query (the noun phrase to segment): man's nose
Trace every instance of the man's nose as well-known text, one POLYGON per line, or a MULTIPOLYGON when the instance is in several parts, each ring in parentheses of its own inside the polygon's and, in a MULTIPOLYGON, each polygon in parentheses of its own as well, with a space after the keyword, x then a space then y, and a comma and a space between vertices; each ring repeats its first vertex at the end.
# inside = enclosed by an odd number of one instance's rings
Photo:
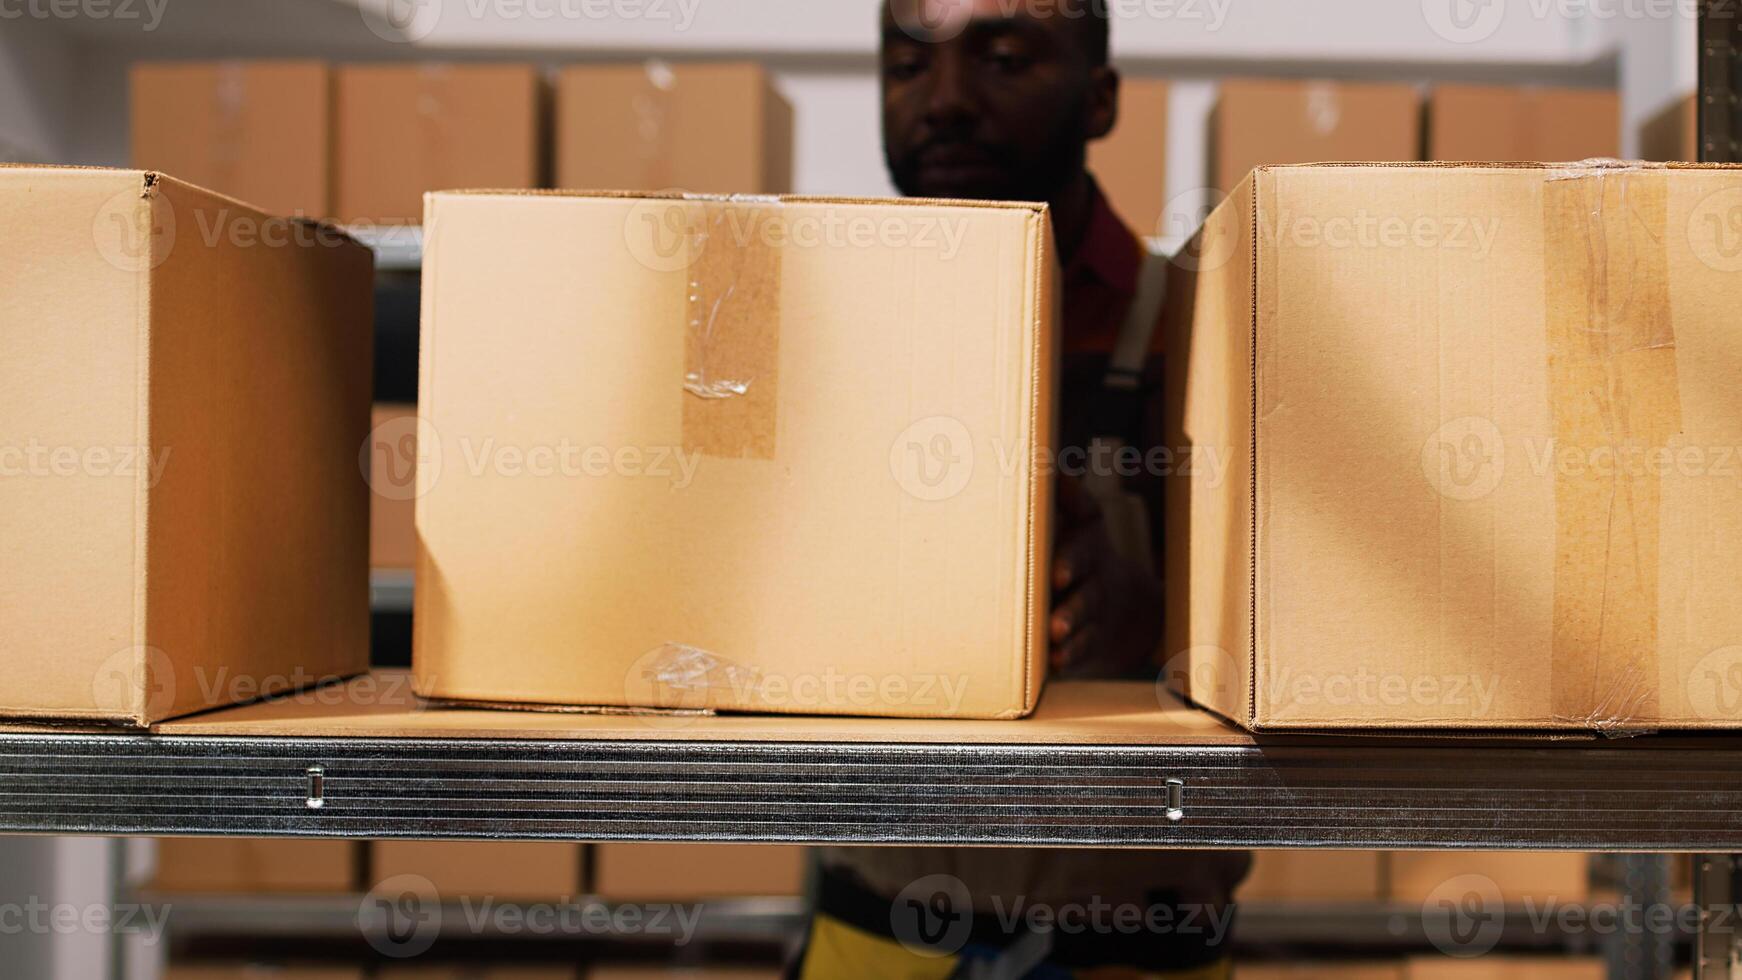
POLYGON ((954 51, 942 51, 934 58, 926 108, 926 122, 935 127, 959 126, 976 118, 978 113, 978 102, 973 80, 964 59, 954 51))

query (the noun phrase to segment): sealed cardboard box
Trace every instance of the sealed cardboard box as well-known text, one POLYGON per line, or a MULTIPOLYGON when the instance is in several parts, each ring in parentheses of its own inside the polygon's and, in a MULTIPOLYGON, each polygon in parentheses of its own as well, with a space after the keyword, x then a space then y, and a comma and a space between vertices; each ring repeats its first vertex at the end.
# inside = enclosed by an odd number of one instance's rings
POLYGON ((1241 886, 1237 896, 1240 901, 1373 902, 1381 899, 1383 886, 1382 853, 1370 851, 1352 852, 1298 850, 1294 851, 1265 851, 1254 854, 1252 870, 1241 886))
POLYGON ((373 410, 368 462, 370 477, 370 566, 377 569, 412 569, 416 561, 415 501, 417 450, 417 421, 415 405, 377 403, 373 410))
POLYGON ((1612 158, 1621 156, 1621 110, 1619 93, 1613 90, 1462 85, 1436 86, 1430 101, 1428 159, 1444 161, 1575 161, 1593 158, 1612 158))
POLYGON ((591 190, 684 191, 703 193, 784 193, 792 190, 793 111, 765 69, 755 63, 671 64, 656 61, 645 64, 574 66, 560 70, 556 86, 556 184, 560 187, 591 190))
POLYGON ((1211 122, 1211 174, 1216 188, 1228 192, 1258 166, 1320 162, 1378 161, 1415 161, 1421 156, 1421 118, 1419 93, 1411 85, 1251 80, 1231 80, 1223 83, 1211 122))
POLYGON ((1242 962, 1238 970, 1239 980, 1405 980, 1404 964, 1399 963, 1375 963, 1341 962, 1277 964, 1250 964, 1242 962))
POLYGON ((1404 980, 1602 980, 1609 975, 1602 959, 1587 957, 1507 957, 1490 954, 1486 956, 1464 959, 1451 957, 1419 958, 1410 960, 1404 980))
POLYGON ((142 724, 363 672, 368 665, 367 492, 356 462, 368 425, 372 259, 369 252, 329 227, 273 217, 165 176, 137 171, 0 166, 0 212, 9 231, 0 244, 0 537, 0 634, 8 638, 7 668, 0 675, 0 715, 142 724))
POLYGON ((350 65, 335 69, 334 216, 351 225, 416 224, 423 214, 423 195, 432 190, 455 188, 523 189, 541 187, 542 81, 536 68, 526 65, 424 63, 412 65, 350 65))
POLYGON ((1742 170, 1711 168, 1471 166, 1261 168, 1212 214, 1171 291, 1170 443, 1206 462, 1168 487, 1169 680, 1191 699, 1255 730, 1730 728, 1742 720, 1723 678, 1742 634, 1742 613, 1730 584, 1742 576, 1742 482, 1731 463, 1742 443, 1742 406, 1733 395, 1742 349, 1732 324, 1741 249, 1721 217, 1742 195, 1742 170))
POLYGON ((1520 904, 1524 902, 1566 904, 1583 902, 1591 895, 1589 855, 1579 853, 1473 852, 1398 852, 1390 854, 1387 864, 1387 892, 1392 900, 1408 904, 1445 900, 1456 902, 1470 896, 1478 896, 1491 903, 1520 904))
POLYGON ((1121 83, 1119 120, 1113 132, 1104 139, 1089 145, 1089 167, 1120 217, 1140 236, 1160 235, 1166 200, 1167 131, 1170 89, 1166 81, 1127 79, 1121 83))
POLYGON ((597 847, 594 892, 604 899, 634 901, 726 897, 785 897, 802 893, 807 865, 807 848, 786 846, 667 843, 607 843, 597 847))
POLYGON ((131 71, 131 157, 134 167, 161 171, 247 202, 271 214, 325 218, 329 208, 329 158, 331 143, 331 95, 329 71, 323 63, 310 61, 225 61, 135 64, 131 71))
POLYGON ((452 841, 434 842, 389 840, 372 843, 371 877, 378 883, 406 874, 427 879, 444 899, 489 898, 500 900, 548 900, 570 898, 582 893, 583 853, 580 845, 558 842, 452 841))
POLYGON ((166 838, 157 842, 156 869, 152 889, 163 894, 264 894, 285 893, 336 894, 358 890, 361 845, 346 841, 218 838, 166 838))
POLYGON ((1053 353, 1050 222, 1042 206, 805 198, 769 200, 443 193, 431 196, 427 222, 420 410, 436 440, 419 471, 414 670, 418 692, 432 698, 515 705, 615 706, 916 717, 1016 718, 1033 710, 1044 675, 1053 353))
POLYGON ((1669 162, 1697 162, 1700 158, 1700 141, 1698 125, 1698 103, 1695 96, 1689 95, 1669 104, 1642 126, 1640 136, 1640 154, 1645 160, 1669 162))

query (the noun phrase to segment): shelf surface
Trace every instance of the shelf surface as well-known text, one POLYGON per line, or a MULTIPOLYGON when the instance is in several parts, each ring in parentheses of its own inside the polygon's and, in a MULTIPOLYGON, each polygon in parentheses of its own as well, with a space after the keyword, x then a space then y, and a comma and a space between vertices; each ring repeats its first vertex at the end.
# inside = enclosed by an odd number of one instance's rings
POLYGON ((0 833, 633 840, 1197 848, 1282 847, 1742 851, 1742 740, 1728 736, 1653 736, 1618 741, 1283 737, 1251 736, 1144 683, 1055 682, 1033 719, 979 722, 752 716, 693 717, 541 713, 442 708, 416 699, 403 672, 382 672, 347 683, 160 725, 147 735, 9 725, 0 736, 0 833), (320 807, 311 806, 311 767, 319 767, 320 807))

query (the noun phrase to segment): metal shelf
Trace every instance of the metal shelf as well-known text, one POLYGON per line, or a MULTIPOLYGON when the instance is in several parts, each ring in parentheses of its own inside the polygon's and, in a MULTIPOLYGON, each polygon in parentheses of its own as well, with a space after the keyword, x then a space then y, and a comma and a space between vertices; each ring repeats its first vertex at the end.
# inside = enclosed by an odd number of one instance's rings
POLYGON ((1742 746, 1732 739, 1635 740, 1625 745, 1483 745, 1289 739, 1230 745, 835 744, 810 742, 555 738, 334 738, 20 734, 0 735, 0 833, 88 834, 884 843, 1194 848, 1294 847, 1685 851, 1742 851, 1742 746), (311 766, 322 772, 321 806, 310 806, 311 766), (1180 782, 1178 819, 1170 818, 1170 779, 1180 782))
POLYGON ((370 575, 370 589, 371 611, 378 613, 410 613, 413 608, 414 584, 414 573, 408 570, 374 569, 370 575))

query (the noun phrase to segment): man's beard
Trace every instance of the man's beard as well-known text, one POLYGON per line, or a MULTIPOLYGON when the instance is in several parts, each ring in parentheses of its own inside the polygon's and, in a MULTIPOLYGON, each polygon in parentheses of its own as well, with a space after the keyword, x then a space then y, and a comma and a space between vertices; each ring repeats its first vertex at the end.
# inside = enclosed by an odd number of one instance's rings
POLYGON ((902 195, 910 197, 950 197, 981 200, 1052 202, 1085 167, 1086 139, 1077 120, 1073 118, 1046 143, 1048 149, 1043 155, 1027 160, 1020 159, 1009 147, 992 147, 976 144, 999 174, 999 178, 948 187, 929 186, 923 174, 922 158, 927 149, 956 142, 948 138, 929 141, 897 157, 885 139, 886 163, 893 182, 902 195))

